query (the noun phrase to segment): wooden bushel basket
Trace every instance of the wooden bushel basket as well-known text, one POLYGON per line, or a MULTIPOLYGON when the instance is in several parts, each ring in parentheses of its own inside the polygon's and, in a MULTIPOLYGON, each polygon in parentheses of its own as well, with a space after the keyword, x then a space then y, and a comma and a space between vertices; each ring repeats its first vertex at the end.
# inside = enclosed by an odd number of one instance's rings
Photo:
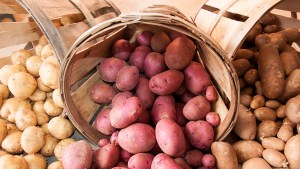
POLYGON ((94 83, 104 83, 97 71, 97 66, 103 58, 111 57, 110 49, 113 43, 118 39, 124 38, 132 41, 138 33, 144 30, 150 30, 154 32, 164 30, 175 30, 184 34, 193 39, 197 47, 197 56, 195 60, 203 64, 211 76, 214 85, 218 91, 219 95, 218 101, 212 105, 212 110, 220 115, 221 121, 220 125, 215 129, 215 139, 220 140, 224 139, 234 126, 239 98, 239 89, 237 76, 230 62, 227 58, 225 52, 219 47, 217 43, 200 30, 194 25, 185 19, 183 15, 172 8, 168 7, 162 9, 160 5, 150 9, 156 9, 161 12, 151 13, 135 13, 127 15, 122 15, 99 24, 88 30, 76 41, 67 54, 62 66, 61 82, 60 85, 68 116, 75 126, 87 139, 96 144, 100 138, 105 137, 92 126, 99 110, 108 105, 100 105, 95 103, 90 99, 89 90, 94 83), (86 60, 93 60, 97 65, 84 65, 81 63, 86 63, 86 60), (85 45, 90 42, 95 40, 99 41, 91 47, 86 48, 85 45))

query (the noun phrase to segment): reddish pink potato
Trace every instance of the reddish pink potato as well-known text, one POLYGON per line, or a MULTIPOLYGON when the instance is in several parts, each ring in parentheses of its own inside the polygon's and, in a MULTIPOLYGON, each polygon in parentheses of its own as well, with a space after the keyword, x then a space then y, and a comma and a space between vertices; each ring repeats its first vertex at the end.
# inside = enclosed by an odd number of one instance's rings
POLYGON ((117 162, 119 163, 115 166, 118 167, 123 167, 127 168, 127 164, 123 162, 117 162))
POLYGON ((63 150, 62 155, 62 161, 64 168, 69 169, 75 169, 90 168, 92 164, 93 156, 93 151, 90 145, 85 141, 81 140, 82 141, 78 141, 69 145, 63 150))
POLYGON ((102 109, 100 113, 99 113, 97 117, 94 125, 96 129, 100 132, 105 135, 110 135, 116 130, 111 124, 110 117, 109 119, 111 108, 107 107, 103 109, 102 109))
POLYGON ((127 91, 123 92, 122 92, 115 95, 112 100, 112 107, 116 106, 117 105, 123 104, 125 100, 133 96, 133 94, 131 92, 127 91))
POLYGON ((181 85, 184 79, 184 77, 183 73, 177 70, 167 70, 167 71, 160 73, 152 77, 151 78, 149 82, 149 87, 152 92, 159 95, 169 95, 175 92, 181 85))
POLYGON ((116 146, 117 146, 119 145, 118 141, 118 137, 119 131, 114 131, 116 132, 113 132, 110 138, 110 143, 116 146))
POLYGON ((166 154, 162 153, 161 153, 157 155, 156 155, 153 160, 151 165, 151 169, 182 169, 180 165, 175 162, 171 157, 166 154))
POLYGON ((120 153, 120 149, 118 147, 111 144, 109 144, 103 147, 97 152, 96 157, 96 164, 98 168, 105 169, 114 168, 112 167, 116 166, 119 160, 120 153))
POLYGON ((125 128, 120 131, 118 136, 118 140, 120 147, 129 152, 133 154, 147 152, 153 148, 156 142, 156 140, 154 130, 150 125, 139 123, 135 123, 125 128))
POLYGON ((91 87, 90 92, 90 96, 93 101, 100 104, 106 104, 111 102, 113 98, 117 93, 116 89, 113 87, 107 84, 95 84, 91 87))
POLYGON ((184 76, 185 80, 184 82, 187 89, 191 92, 197 95, 200 94, 201 94, 205 91, 207 87, 211 85, 211 80, 209 75, 205 69, 200 63, 196 62, 191 62, 184 70, 184 76))
POLYGON ((144 67, 146 76, 150 78, 155 75, 162 72, 166 69, 166 65, 165 64, 163 55, 159 53, 155 52, 150 52, 146 57, 144 63, 144 67))
POLYGON ((126 61, 129 57, 131 52, 131 45, 128 40, 122 39, 118 39, 120 40, 117 40, 114 44, 112 48, 112 53, 114 57, 119 58, 126 61))
POLYGON ((176 112, 175 101, 173 97, 174 96, 158 96, 154 102, 151 113, 153 123, 156 124, 162 119, 165 118, 170 118, 174 120, 176 120, 176 112))
POLYGON ((199 95, 189 100, 185 105, 183 109, 183 113, 186 118, 193 121, 205 119, 205 117, 209 112, 211 108, 210 103, 204 96, 199 95))
POLYGON ((180 98, 181 102, 186 103, 193 98, 197 96, 196 95, 188 91, 187 91, 181 95, 180 98))
POLYGON ((183 110, 184 104, 182 103, 177 103, 175 104, 176 112, 176 122, 181 126, 185 126, 188 121, 183 114, 183 110))
POLYGON ((181 169, 192 169, 192 167, 187 163, 185 159, 181 158, 176 158, 173 160, 183 168, 181 169))
POLYGON ((143 109, 141 116, 140 116, 136 122, 138 123, 142 123, 147 124, 150 122, 150 114, 148 110, 147 109, 143 109))
POLYGON ((98 143, 98 146, 101 148, 108 144, 110 144, 110 140, 105 138, 101 139, 100 139, 98 143))
POLYGON ((169 118, 164 118, 158 122, 155 129, 155 133, 157 141, 158 144, 164 153, 174 157, 178 157, 182 156, 185 152, 186 147, 185 138, 184 134, 180 126, 173 120, 169 118))
POLYGON ((211 154, 204 154, 202 158, 202 165, 208 168, 212 168, 215 167, 215 161, 216 161, 215 157, 211 154))
POLYGON ((135 122, 140 116, 142 112, 142 104, 141 100, 137 97, 133 96, 125 100, 123 104, 114 106, 111 110, 109 116, 111 123, 112 126, 116 128, 124 128, 135 122))
POLYGON ((183 83, 175 92, 176 95, 183 95, 187 90, 185 86, 184 85, 183 83))
POLYGON ((144 107, 144 108, 148 108, 152 107, 153 104, 156 97, 156 95, 150 90, 149 85, 149 79, 145 78, 146 77, 142 77, 140 78, 135 90, 135 95, 140 98, 144 107))
POLYGON ((121 59, 113 57, 109 58, 106 58, 102 60, 99 66, 99 73, 100 75, 102 80, 106 82, 115 82, 118 73, 123 67, 127 65, 125 61, 121 59))
POLYGON ((153 51, 148 47, 146 46, 138 46, 131 54, 129 60, 129 64, 133 66, 136 66, 138 68, 139 72, 144 72, 144 62, 147 55, 151 52, 153 51))
POLYGON ((215 90, 214 86, 208 86, 206 90, 205 96, 207 100, 211 102, 215 102, 216 101, 218 97, 216 89, 215 90))
POLYGON ((190 166, 198 167, 202 165, 202 159, 203 153, 200 151, 196 149, 194 149, 189 151, 188 151, 185 156, 185 158, 188 164, 192 165, 190 166))
POLYGON ((192 41, 186 37, 178 37, 170 43, 166 49, 165 56, 165 62, 168 68, 170 69, 174 69, 181 70, 185 68, 192 60, 193 59, 196 47, 192 41))
POLYGON ((169 45, 171 41, 168 35, 164 32, 157 32, 152 36, 151 41, 151 47, 153 51, 158 52, 163 52, 165 51, 167 46, 169 45))
POLYGON ((127 163, 129 160, 133 155, 134 154, 130 153, 127 151, 123 149, 121 149, 120 156, 121 161, 127 163))
POLYGON ((151 165, 154 158, 155 157, 151 154, 147 153, 139 153, 134 155, 129 159, 128 163, 128 167, 131 169, 151 169, 151 165))
POLYGON ((149 31, 145 31, 141 32, 138 36, 137 34, 136 40, 139 45, 148 46, 152 45, 151 44, 151 40, 153 35, 153 33, 149 31))
POLYGON ((185 37, 187 36, 179 32, 171 30, 171 31, 168 32, 168 35, 172 41, 179 37, 185 37))
POLYGON ((207 117, 205 117, 207 122, 214 127, 218 126, 220 122, 220 118, 218 114, 214 112, 210 112, 205 116, 207 117))
POLYGON ((129 91, 135 88, 139 80, 139 73, 138 69, 134 66, 124 66, 119 72, 116 79, 116 87, 121 91, 129 91))
POLYGON ((192 121, 188 122, 185 128, 186 133, 189 140, 191 144, 195 147, 199 149, 204 149, 209 148, 212 143, 214 139, 214 131, 212 127, 208 122, 200 120, 196 121, 192 121))

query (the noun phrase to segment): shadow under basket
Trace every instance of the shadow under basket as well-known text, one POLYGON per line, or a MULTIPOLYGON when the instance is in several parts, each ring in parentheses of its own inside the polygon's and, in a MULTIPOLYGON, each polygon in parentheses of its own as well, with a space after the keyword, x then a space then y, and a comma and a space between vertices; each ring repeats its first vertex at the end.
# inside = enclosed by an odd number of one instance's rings
POLYGON ((153 32, 173 30, 183 33, 193 40, 197 47, 196 55, 194 60, 202 63, 210 75, 213 83, 218 92, 219 96, 217 101, 213 103, 211 111, 214 111, 219 114, 221 121, 219 126, 215 128, 215 140, 223 140, 230 132, 235 124, 239 99, 239 92, 238 79, 233 67, 227 58, 225 53, 216 42, 202 32, 194 25, 182 18, 175 15, 152 13, 135 13, 137 14, 123 15, 104 22, 93 27, 80 36, 68 52, 61 68, 61 93, 65 103, 65 107, 69 118, 81 134, 94 144, 98 143, 99 139, 109 137, 102 134, 93 127, 94 121, 101 109, 108 105, 100 105, 95 103, 90 99, 89 92, 92 85, 96 83, 103 83, 95 65, 99 65, 103 58, 111 57, 111 48, 114 42, 119 39, 126 39, 133 42, 137 34, 144 30, 149 30, 153 32), (90 42, 96 42, 92 46, 86 47, 90 42), (84 63, 91 63, 96 63, 92 65, 84 63))

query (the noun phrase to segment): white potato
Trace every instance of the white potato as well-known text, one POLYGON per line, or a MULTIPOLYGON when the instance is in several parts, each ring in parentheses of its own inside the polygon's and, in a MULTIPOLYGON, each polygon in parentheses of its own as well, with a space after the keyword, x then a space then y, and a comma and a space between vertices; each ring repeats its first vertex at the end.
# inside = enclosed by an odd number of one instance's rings
POLYGON ((35 53, 36 55, 40 57, 41 56, 41 52, 43 48, 45 45, 39 44, 38 45, 34 47, 35 53))
POLYGON ((3 84, 0 84, 0 94, 1 94, 3 99, 7 99, 9 97, 9 93, 10 93, 8 88, 9 87, 3 84))
POLYGON ((39 126, 43 125, 44 124, 49 122, 49 116, 45 113, 36 113, 37 121, 39 126))
POLYGON ((52 163, 48 166, 48 168, 46 169, 64 169, 63 165, 61 161, 56 161, 52 163))
POLYGON ((12 64, 15 64, 13 65, 18 64, 24 66, 26 65, 26 60, 32 56, 30 55, 32 55, 30 51, 23 49, 19 49, 21 50, 15 51, 11 54, 11 60, 12 64))
POLYGON ((42 129, 34 126, 31 126, 27 128, 23 131, 21 138, 21 145, 23 149, 26 153, 32 154, 37 152, 44 146, 46 142, 45 133, 42 129))
POLYGON ((47 134, 51 135, 50 130, 49 132, 48 125, 50 123, 46 123, 41 126, 41 127, 45 133, 46 134, 47 134))
POLYGON ((40 89, 37 88, 34 92, 29 98, 30 100, 35 101, 44 101, 46 98, 46 93, 45 92, 40 90, 40 89))
POLYGON ((37 83, 35 79, 31 74, 23 72, 19 72, 10 76, 8 82, 8 87, 11 92, 15 97, 25 99, 29 97, 33 94, 37 87, 37 83))
POLYGON ((45 158, 45 156, 44 158, 41 154, 35 153, 37 154, 29 154, 24 157, 29 167, 29 169, 46 169, 47 167, 47 162, 45 158))
POLYGON ((18 98, 11 98, 6 100, 5 100, 0 110, 1 117, 5 119, 6 119, 11 122, 15 122, 15 115, 19 108, 25 108, 32 109, 31 105, 29 101, 29 100, 22 99, 18 98))
POLYGON ((49 43, 45 35, 42 35, 39 40, 38 44, 41 45, 45 46, 46 45, 49 43))
POLYGON ((8 80, 11 75, 16 73, 19 72, 27 72, 25 67, 21 65, 7 65, 3 66, 0 70, 0 80, 2 84, 7 85, 8 85, 8 80))
POLYGON ((45 109, 44 108, 44 101, 37 101, 36 103, 35 101, 32 107, 32 108, 35 113, 46 113, 45 109))
POLYGON ((52 98, 48 98, 50 99, 47 99, 44 105, 44 108, 46 112, 49 116, 58 116, 62 113, 63 109, 54 103, 53 99, 52 98))
POLYGON ((17 132, 10 133, 6 136, 2 142, 1 147, 8 152, 11 153, 15 154, 23 152, 23 150, 21 146, 21 138, 22 132, 20 131, 15 131, 17 132))
POLYGON ((29 73, 35 77, 39 77, 39 70, 42 63, 43 62, 39 56, 33 56, 29 58, 26 61, 26 68, 29 73))
POLYGON ((48 126, 49 131, 51 134, 53 136, 59 139, 64 139, 69 137, 73 134, 74 130, 74 128, 71 122, 68 120, 62 117, 58 116, 59 117, 55 117, 50 120, 48 126))
POLYGON ((18 110, 15 116, 15 121, 16 125, 18 128, 18 129, 22 131, 31 126, 36 126, 38 121, 36 120, 38 120, 36 114, 30 109, 26 109, 22 108, 18 110))
POLYGON ((55 89, 59 88, 59 83, 60 69, 59 64, 56 57, 55 56, 51 56, 44 60, 44 61, 41 66, 39 72, 40 77, 43 83, 47 86, 53 89, 55 89))
POLYGON ((0 168, 3 169, 29 169, 29 167, 25 159, 23 158, 25 157, 19 156, 5 155, 1 157, 0 158, 0 168))
POLYGON ((44 46, 41 51, 41 59, 44 60, 45 60, 49 57, 53 55, 54 55, 52 47, 50 44, 48 44, 44 46))
POLYGON ((0 119, 0 146, 3 140, 7 135, 7 133, 8 133, 6 124, 4 120, 0 119))
POLYGON ((38 88, 42 91, 46 92, 50 92, 54 90, 53 89, 45 85, 42 81, 40 77, 38 79, 37 77, 37 82, 38 88))
POLYGON ((60 140, 50 135, 46 135, 46 142, 44 146, 41 150, 41 154, 48 157, 49 156, 55 155, 54 154, 54 150, 57 145, 59 141, 60 140))
POLYGON ((54 101, 56 105, 62 108, 64 108, 64 104, 60 93, 60 89, 56 89, 53 91, 52 98, 53 96, 53 101, 54 101))

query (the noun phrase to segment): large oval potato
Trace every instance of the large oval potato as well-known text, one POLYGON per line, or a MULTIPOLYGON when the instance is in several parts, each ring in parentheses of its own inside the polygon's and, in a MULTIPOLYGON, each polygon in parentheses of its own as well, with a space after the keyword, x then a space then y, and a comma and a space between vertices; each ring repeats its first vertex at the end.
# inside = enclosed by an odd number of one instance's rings
POLYGON ((45 136, 45 132, 40 128, 33 126, 31 126, 27 128, 23 131, 21 138, 21 145, 25 152, 29 154, 32 154, 37 152, 45 145, 46 141, 45 136))
POLYGON ((109 116, 111 109, 112 108, 107 107, 101 110, 101 111, 96 118, 95 124, 94 125, 96 129, 100 132, 105 135, 110 135, 116 130, 111 124, 111 122, 109 116))
POLYGON ((166 69, 166 66, 164 60, 164 56, 162 54, 155 52, 150 52, 146 57, 144 63, 144 67, 146 76, 150 78, 155 75, 162 72, 166 69))
POLYGON ((151 111, 152 119, 153 123, 156 124, 162 119, 165 118, 170 118, 174 120, 176 120, 176 113, 175 100, 173 96, 158 96, 155 100, 151 111))
POLYGON ((116 146, 112 144, 107 144, 98 151, 96 153, 95 158, 97 167, 100 168, 107 169, 112 168, 117 165, 117 164, 119 160, 120 153, 120 149, 116 146))
POLYGON ((286 104, 286 109, 285 113, 289 120, 294 123, 296 124, 300 123, 300 95, 299 95, 295 97, 290 99, 289 100, 286 104))
POLYGON ((90 96, 93 101, 100 104, 105 103, 103 104, 109 103, 111 102, 113 98, 117 93, 116 89, 110 85, 106 84, 95 84, 91 87, 90 92, 90 96))
POLYGON ((0 158, 0 168, 3 169, 29 169, 29 167, 25 159, 23 158, 25 157, 19 156, 5 155, 0 158))
POLYGON ((161 153, 157 155, 156 155, 153 160, 151 165, 151 169, 182 169, 180 165, 175 162, 171 157, 166 154, 162 153, 161 153))
POLYGON ((6 151, 9 153, 17 154, 23 152, 23 149, 20 142, 21 142, 21 138, 22 132, 20 131, 16 131, 12 133, 10 133, 6 136, 2 142, 1 147, 6 151))
POLYGON ((8 85, 8 80, 11 75, 16 73, 19 72, 27 72, 25 67, 21 65, 7 65, 3 66, 0 70, 0 80, 2 84, 7 85, 8 85))
POLYGON ((23 72, 20 72, 13 74, 9 77, 8 82, 8 87, 10 91, 14 96, 18 98, 25 99, 29 97, 33 94, 37 87, 37 83, 34 77, 28 73, 23 72))
POLYGON ((261 140, 265 137, 271 137, 276 136, 277 132, 278 132, 279 128, 276 122, 274 121, 268 120, 264 120, 266 121, 263 121, 258 125, 257 130, 257 137, 260 141, 261 140))
POLYGON ((298 134, 289 139, 286 143, 284 150, 284 154, 288 161, 290 169, 295 168, 295 169, 300 168, 300 162, 299 164, 300 154, 300 135, 298 134))
POLYGON ((253 158, 251 159, 250 159, 243 163, 242 168, 243 169, 255 169, 253 168, 258 169, 272 169, 270 165, 262 158, 253 158))
POLYGON ((275 167, 287 167, 287 160, 285 156, 280 152, 276 150, 272 149, 265 149, 262 153, 263 158, 272 166, 275 167))
POLYGON ((291 72, 291 74, 286 78, 283 92, 279 99, 283 101, 286 101, 291 98, 300 94, 300 69, 298 68, 291 72))
POLYGON ((282 140, 276 137, 267 137, 263 139, 262 142, 262 146, 266 149, 273 149, 279 151, 283 151, 285 146, 285 142, 282 140))
POLYGON ((139 80, 139 73, 138 69, 134 66, 124 66, 118 73, 116 79, 116 83, 115 83, 117 88, 122 91, 129 91, 135 88, 139 80))
POLYGON ((236 153, 239 163, 242 163, 252 158, 257 158, 262 156, 262 153, 264 150, 263 146, 259 143, 255 141, 249 140, 242 140, 233 144, 233 147, 236 153))
POLYGON ((254 114, 250 111, 243 105, 240 104, 238 110, 238 115, 234 129, 233 129, 236 134, 243 139, 249 140, 253 140, 255 138, 256 134, 256 128, 257 130, 256 124, 256 120, 254 114))
POLYGON ((134 66, 138 68, 139 72, 144 72, 144 62, 147 55, 151 52, 152 52, 151 48, 150 48, 146 46, 138 46, 131 54, 129 58, 129 64, 134 66))
POLYGON ((18 98, 10 98, 6 100, 5 100, 0 110, 1 116, 2 118, 6 119, 11 122, 15 122, 15 116, 17 112, 20 108, 25 108, 30 109, 32 108, 30 103, 29 100, 26 100, 18 98))
POLYGON ((211 146, 211 150, 216 159, 216 165, 218 169, 238 169, 238 161, 234 148, 229 143, 225 142, 213 142, 211 146))
POLYGON ((139 168, 147 169, 151 169, 151 165, 154 158, 155 157, 151 154, 147 153, 140 153, 136 154, 130 157, 130 158, 128 162, 128 167, 134 169, 141 169, 139 168))
POLYGON ((211 108, 210 103, 204 96, 199 95, 189 100, 185 105, 183 109, 183 113, 186 118, 190 120, 196 121, 197 120, 203 120, 210 111, 211 108))

